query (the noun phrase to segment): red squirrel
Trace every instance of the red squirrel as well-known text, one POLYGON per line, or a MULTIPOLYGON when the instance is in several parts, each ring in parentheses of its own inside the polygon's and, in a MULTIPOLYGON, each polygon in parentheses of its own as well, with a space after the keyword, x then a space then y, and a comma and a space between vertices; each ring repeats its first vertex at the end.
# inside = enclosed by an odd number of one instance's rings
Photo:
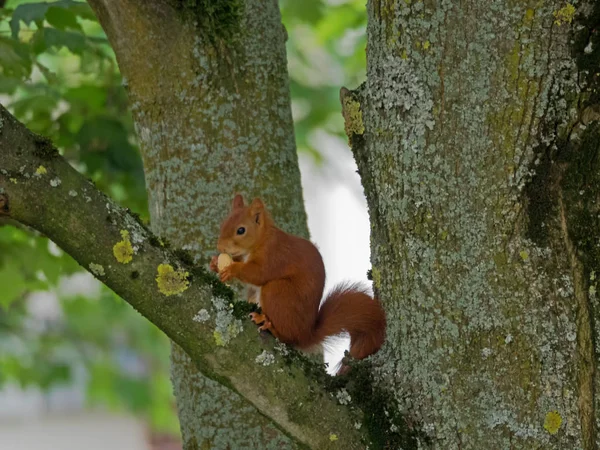
POLYGON ((247 207, 241 195, 235 195, 230 213, 221 226, 217 247, 220 252, 229 254, 235 261, 219 272, 217 265, 217 255, 212 258, 209 268, 218 273, 223 283, 235 277, 249 286, 249 300, 261 305, 262 314, 252 313, 251 318, 258 325, 263 324, 258 330, 268 330, 279 340, 302 350, 312 350, 328 337, 347 331, 351 340, 349 354, 356 359, 362 359, 378 351, 385 339, 386 317, 379 300, 373 298, 357 285, 342 284, 335 287, 320 306, 325 284, 325 270, 320 252, 310 241, 287 233, 276 227, 267 209, 260 199, 255 199, 247 207))

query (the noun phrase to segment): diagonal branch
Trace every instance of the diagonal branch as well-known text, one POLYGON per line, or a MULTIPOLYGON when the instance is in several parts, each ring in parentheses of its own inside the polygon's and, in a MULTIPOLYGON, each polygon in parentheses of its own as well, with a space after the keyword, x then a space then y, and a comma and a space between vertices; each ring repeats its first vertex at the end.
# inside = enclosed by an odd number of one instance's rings
POLYGON ((315 380, 309 379, 297 364, 291 366, 288 350, 276 351, 272 341, 261 342, 255 328, 246 320, 240 320, 233 315, 245 316, 247 310, 232 301, 231 291, 203 269, 190 266, 182 255, 165 247, 136 217, 104 195, 89 181, 69 165, 48 140, 32 133, 0 105, 0 217, 7 217, 42 232, 155 325, 186 351, 203 374, 236 391, 296 441, 314 448, 360 448, 361 437, 354 428, 356 411, 338 405, 315 380), (272 364, 270 355, 256 360, 266 347, 275 358, 272 364), (334 434, 338 440, 329 440, 334 434))

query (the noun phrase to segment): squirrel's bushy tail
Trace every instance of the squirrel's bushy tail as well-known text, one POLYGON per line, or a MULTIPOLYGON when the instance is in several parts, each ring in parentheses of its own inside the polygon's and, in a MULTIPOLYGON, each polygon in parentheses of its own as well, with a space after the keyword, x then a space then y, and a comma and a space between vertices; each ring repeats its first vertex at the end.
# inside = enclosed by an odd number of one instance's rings
POLYGON ((373 298, 367 293, 367 289, 358 284, 349 284, 345 283, 337 286, 330 292, 320 308, 315 329, 309 343, 302 347, 311 347, 321 343, 328 337, 337 335, 343 332, 348 332, 351 340, 349 352, 351 356, 357 359, 362 359, 378 351, 384 342, 385 336, 386 320, 384 311, 379 300, 373 298))

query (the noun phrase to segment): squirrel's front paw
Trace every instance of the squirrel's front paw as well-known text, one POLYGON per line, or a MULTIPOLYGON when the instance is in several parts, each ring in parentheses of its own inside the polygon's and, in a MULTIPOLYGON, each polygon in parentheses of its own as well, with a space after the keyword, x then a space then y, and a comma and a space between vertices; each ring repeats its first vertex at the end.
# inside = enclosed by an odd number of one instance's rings
POLYGON ((218 267, 218 255, 214 255, 211 259, 209 267, 211 271, 217 273, 219 272, 218 267))
POLYGON ((249 316, 253 322, 257 325, 259 325, 263 323, 267 320, 266 316, 264 314, 260 314, 255 312, 253 312, 249 314, 249 316))
POLYGON ((220 280, 224 283, 233 278, 236 276, 236 271, 235 273, 236 268, 235 263, 224 268, 220 271, 219 276, 220 280))

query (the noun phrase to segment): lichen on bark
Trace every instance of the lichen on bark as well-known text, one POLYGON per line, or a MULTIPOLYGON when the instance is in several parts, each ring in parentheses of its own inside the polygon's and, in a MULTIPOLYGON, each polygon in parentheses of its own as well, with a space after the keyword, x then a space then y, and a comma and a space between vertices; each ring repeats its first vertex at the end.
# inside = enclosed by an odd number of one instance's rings
MULTIPOLYGON (((576 242, 577 222, 567 223, 568 241, 560 221, 558 197, 548 197, 548 188, 564 189, 564 181, 544 177, 554 171, 538 150, 551 144, 577 121, 579 102, 585 103, 577 82, 587 75, 576 64, 588 42, 581 41, 578 52, 570 44, 581 23, 593 16, 591 2, 578 2, 573 22, 553 23, 564 2, 439 2, 369 1, 367 81, 360 98, 365 130, 363 144, 353 148, 367 197, 372 225, 372 263, 380 272, 380 294, 389 316, 399 318, 388 326, 388 342, 377 358, 379 380, 396 391, 399 406, 430 438, 434 448, 532 448, 596 448, 598 436, 589 412, 594 410, 594 352, 585 311, 588 282, 581 274, 581 257, 567 258, 566 242, 576 242), (552 436, 543 426, 548 412, 556 410, 564 422, 552 436), (541 233, 528 231, 533 224, 541 233)), ((566 209, 580 210, 580 233, 591 245, 595 206, 575 197, 565 200, 566 209)), ((592 196, 593 168, 583 178, 592 196)), ((573 157, 589 162, 583 151, 573 157)))

